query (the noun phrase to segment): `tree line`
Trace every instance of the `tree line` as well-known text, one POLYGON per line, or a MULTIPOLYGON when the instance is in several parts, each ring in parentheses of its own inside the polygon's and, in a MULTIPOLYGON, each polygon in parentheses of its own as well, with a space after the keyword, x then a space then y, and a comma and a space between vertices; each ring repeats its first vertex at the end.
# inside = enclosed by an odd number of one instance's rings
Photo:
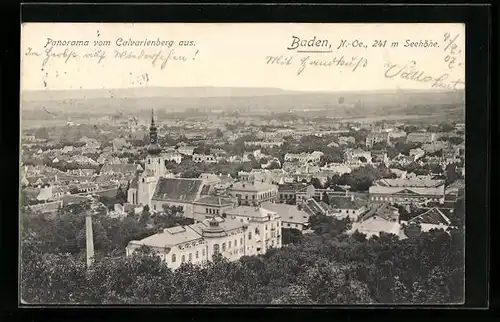
POLYGON ((137 218, 128 215, 122 222, 103 217, 94 223, 95 245, 99 253, 90 269, 86 269, 82 230, 84 224, 81 218, 62 214, 52 222, 28 222, 44 220, 37 216, 24 215, 21 257, 22 265, 21 277, 22 299, 30 303, 127 304, 147 303, 152 304, 185 303, 246 304, 336 304, 402 303, 415 304, 457 303, 463 301, 464 261, 464 242, 463 227, 446 232, 442 230, 424 231, 402 240, 396 236, 382 233, 377 237, 368 238, 362 233, 344 234, 351 226, 348 220, 338 220, 332 217, 312 216, 310 222, 313 233, 305 235, 297 231, 282 231, 287 245, 279 249, 271 249, 264 255, 248 257, 232 262, 217 256, 204 268, 187 263, 173 272, 147 247, 129 257, 124 257, 123 248, 129 240, 144 238, 160 227, 148 228, 137 218))

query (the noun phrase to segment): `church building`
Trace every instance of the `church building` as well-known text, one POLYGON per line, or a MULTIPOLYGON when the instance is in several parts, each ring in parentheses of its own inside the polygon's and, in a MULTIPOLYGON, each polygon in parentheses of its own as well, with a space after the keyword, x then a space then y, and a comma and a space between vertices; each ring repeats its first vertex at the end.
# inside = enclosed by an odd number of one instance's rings
POLYGON ((157 184, 160 178, 168 177, 172 177, 165 165, 168 161, 163 152, 161 147, 158 142, 157 128, 155 124, 153 111, 152 111, 149 137, 150 141, 147 150, 148 155, 145 160, 144 171, 132 180, 128 193, 128 203, 139 205, 148 205, 151 209, 151 199, 157 186, 157 184))
POLYGON ((128 192, 128 203, 145 206, 147 204, 152 211, 162 211, 164 205, 181 207, 185 215, 189 217, 193 217, 193 202, 198 199, 208 195, 213 189, 213 185, 208 184, 207 180, 199 179, 177 178, 166 168, 166 164, 170 161, 169 154, 164 152, 158 142, 158 136, 153 113, 152 114, 149 138, 150 136, 150 141, 147 150, 148 155, 145 160, 144 171, 135 177, 131 182, 128 192))

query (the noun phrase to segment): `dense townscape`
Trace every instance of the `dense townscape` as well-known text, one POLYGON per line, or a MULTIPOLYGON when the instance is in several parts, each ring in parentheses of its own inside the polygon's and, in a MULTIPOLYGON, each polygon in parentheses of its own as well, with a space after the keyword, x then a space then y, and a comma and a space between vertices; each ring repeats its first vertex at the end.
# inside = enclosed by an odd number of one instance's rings
POLYGON ((465 124, 456 122, 434 124, 432 120, 352 122, 284 113, 264 116, 220 115, 213 117, 205 115, 186 116, 150 113, 142 118, 121 116, 90 124, 68 121, 63 125, 24 129, 22 137, 21 174, 21 299, 27 303, 113 304, 117 303, 320 304, 417 303, 461 303, 464 297, 464 180, 465 124))

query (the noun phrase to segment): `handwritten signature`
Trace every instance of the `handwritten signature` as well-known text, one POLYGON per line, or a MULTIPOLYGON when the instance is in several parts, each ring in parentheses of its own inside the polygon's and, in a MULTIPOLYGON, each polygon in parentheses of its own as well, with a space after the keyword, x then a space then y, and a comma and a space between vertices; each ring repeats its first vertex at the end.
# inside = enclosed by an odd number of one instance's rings
POLYGON ((450 90, 456 90, 462 87, 465 83, 463 79, 457 78, 453 78, 449 73, 444 73, 438 76, 432 75, 421 69, 417 68, 417 62, 413 60, 403 65, 389 63, 385 64, 385 71, 384 76, 387 78, 400 78, 409 81, 413 81, 423 83, 429 83, 432 88, 438 88, 450 90))

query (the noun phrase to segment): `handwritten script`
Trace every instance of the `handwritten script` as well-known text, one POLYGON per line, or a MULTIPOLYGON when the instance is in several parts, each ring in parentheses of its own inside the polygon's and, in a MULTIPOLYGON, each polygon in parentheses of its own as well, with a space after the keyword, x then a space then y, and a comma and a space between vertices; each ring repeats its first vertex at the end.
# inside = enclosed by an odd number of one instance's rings
POLYGON ((40 65, 42 69, 54 62, 60 61, 66 64, 71 62, 80 60, 93 61, 97 64, 101 64, 104 60, 132 60, 149 62, 152 66, 164 70, 169 63, 186 63, 195 60, 199 52, 194 41, 180 41, 166 40, 158 38, 154 39, 128 39, 120 37, 113 41, 107 40, 56 40, 49 38, 46 39, 45 44, 39 47, 29 46, 23 54, 27 57, 36 57, 40 59, 40 65))
MULTIPOLYGON (((459 56, 462 52, 458 40, 461 35, 445 32, 442 41, 430 38, 403 38, 399 39, 369 38, 363 39, 355 37, 351 38, 342 38, 336 42, 315 36, 304 38, 293 36, 288 41, 284 41, 284 48, 286 54, 265 56, 264 61, 265 65, 282 66, 286 68, 293 68, 297 77, 311 70, 321 68, 331 69, 340 73, 344 72, 357 73, 369 68, 371 73, 378 73, 383 78, 428 84, 430 88, 453 90, 461 89, 464 85, 464 75, 456 70, 464 65, 459 56), (434 65, 431 71, 425 70, 426 64, 419 64, 417 60, 410 57, 418 51, 431 51, 432 55, 444 52, 443 64, 434 65), (390 62, 383 56, 391 56, 396 57, 395 62, 390 62)), ((368 77, 377 76, 372 74, 368 77)))
POLYGON ((273 64, 286 66, 295 65, 297 69, 295 74, 300 75, 307 69, 316 67, 331 68, 336 68, 341 72, 344 70, 348 70, 354 72, 359 69, 367 67, 368 63, 367 58, 354 56, 354 57, 335 56, 328 58, 319 58, 309 55, 300 57, 279 55, 280 56, 266 56, 266 64, 273 65, 273 64))

